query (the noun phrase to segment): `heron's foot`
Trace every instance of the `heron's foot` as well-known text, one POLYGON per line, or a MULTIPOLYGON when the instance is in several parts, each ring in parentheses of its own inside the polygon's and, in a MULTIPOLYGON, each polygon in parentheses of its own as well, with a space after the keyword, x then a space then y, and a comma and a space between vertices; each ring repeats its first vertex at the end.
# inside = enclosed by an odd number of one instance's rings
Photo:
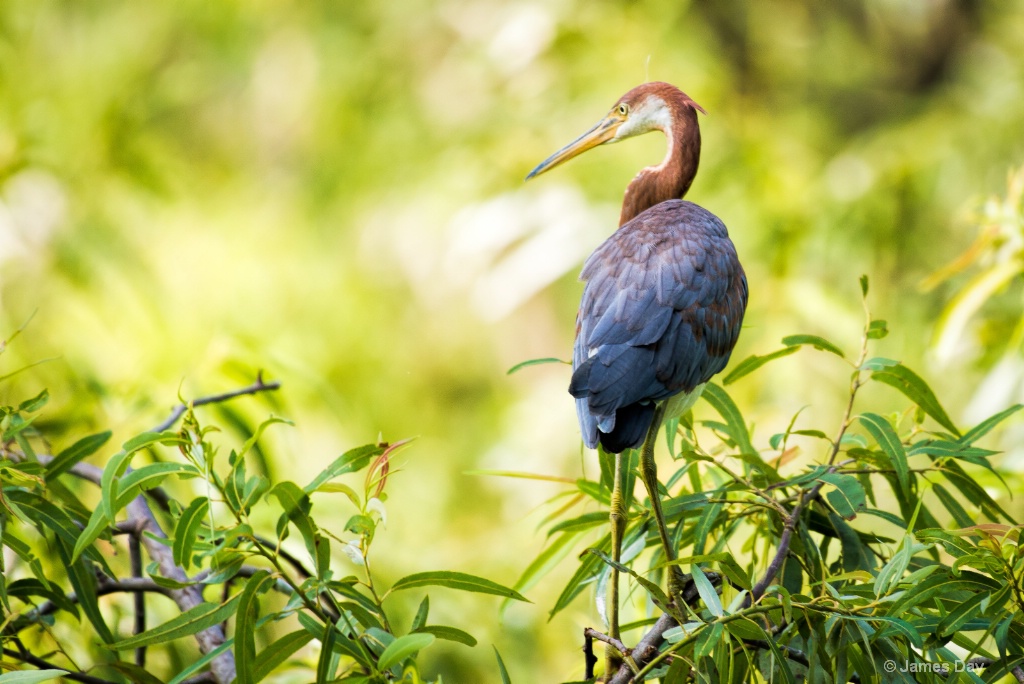
POLYGON ((690 577, 682 572, 681 568, 677 565, 673 565, 668 567, 668 587, 669 597, 678 604, 683 598, 690 581, 690 577))

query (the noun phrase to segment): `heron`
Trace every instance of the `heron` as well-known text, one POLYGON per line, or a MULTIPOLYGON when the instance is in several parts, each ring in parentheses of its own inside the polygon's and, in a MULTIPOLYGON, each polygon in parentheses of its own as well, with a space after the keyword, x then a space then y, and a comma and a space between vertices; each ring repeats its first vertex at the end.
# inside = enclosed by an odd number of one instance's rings
MULTIPOLYGON (((697 112, 707 113, 679 88, 664 82, 647 82, 625 93, 596 125, 541 163, 527 177, 527 181, 597 146, 660 130, 667 137, 667 153, 659 164, 642 169, 626 188, 618 229, 585 260, 580 279, 586 282, 578 314, 569 393, 574 397, 583 441, 588 448, 602 447, 616 458, 610 510, 613 561, 619 563, 627 516, 622 489, 629 463, 622 452, 640 447, 640 474, 647 491, 667 563, 678 559, 668 533, 661 504, 654 450, 657 435, 665 419, 680 416, 692 407, 711 378, 725 368, 739 336, 748 298, 748 282, 724 223, 710 211, 683 199, 697 173, 701 144, 697 112)), ((608 624, 613 637, 618 638, 618 572, 612 566, 608 624)), ((673 598, 683 589, 679 566, 670 565, 669 590, 673 598)))

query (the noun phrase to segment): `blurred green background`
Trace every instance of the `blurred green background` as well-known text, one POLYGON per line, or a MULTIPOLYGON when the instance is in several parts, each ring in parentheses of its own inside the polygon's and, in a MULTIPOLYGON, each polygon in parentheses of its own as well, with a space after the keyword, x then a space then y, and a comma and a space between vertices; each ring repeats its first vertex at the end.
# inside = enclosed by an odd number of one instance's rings
MULTIPOLYGON (((581 260, 615 227, 622 190, 640 167, 660 161, 665 141, 657 135, 599 150, 528 185, 521 180, 534 165, 601 117, 621 93, 646 79, 672 81, 707 109, 701 170, 688 198, 714 211, 727 223, 749 275, 751 302, 735 359, 775 349, 784 334, 823 334, 852 351, 862 324, 857 276, 871 275, 873 309, 894 331, 880 349, 921 371, 959 421, 994 354, 990 349, 1020 317, 1020 281, 992 300, 986 325, 966 333, 952 360, 941 364, 928 351, 934 321, 962 279, 923 293, 920 281, 965 250, 976 234, 968 214, 982 197, 1005 191, 1007 172, 1024 161, 1024 3, 938 0, 621 2, 471 0, 379 2, 104 2, 5 0, 0 5, 0 328, 6 336, 37 311, 0 371, 55 356, 0 386, 4 398, 24 397, 48 386, 55 402, 44 418, 71 440, 89 430, 113 428, 116 443, 158 422, 176 400, 246 385, 259 368, 284 385, 278 396, 234 404, 232 418, 250 426, 273 410, 297 422, 270 434, 273 474, 303 481, 355 444, 417 436, 390 485, 388 528, 375 542, 376 570, 386 582, 418 570, 456 568, 511 585, 545 543, 539 526, 559 485, 466 475, 468 469, 506 469, 575 477, 596 471, 591 454, 582 457, 565 365, 538 366, 506 377, 506 369, 527 358, 570 355, 581 260)), ((495 680, 490 642, 499 646, 516 681, 558 681, 581 676, 580 630, 598 620, 588 599, 547 623, 547 610, 573 568, 572 557, 498 620, 498 602, 475 596, 434 596, 432 622, 456 624, 477 635, 481 647, 434 647, 425 667, 452 682, 495 680)), ((804 351, 730 387, 763 444, 805 404, 804 424, 833 430, 848 372, 824 356, 804 351)), ((895 394, 883 395, 890 411, 906 406, 895 394)), ((319 519, 332 513, 326 500, 313 509, 319 519)))

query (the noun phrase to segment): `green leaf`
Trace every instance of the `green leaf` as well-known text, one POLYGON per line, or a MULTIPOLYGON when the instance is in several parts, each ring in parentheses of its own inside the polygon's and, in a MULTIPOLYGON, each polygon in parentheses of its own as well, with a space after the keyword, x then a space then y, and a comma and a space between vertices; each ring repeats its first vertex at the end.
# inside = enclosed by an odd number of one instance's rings
POLYGON ((30 413, 38 411, 48 402, 49 398, 48 389, 44 389, 34 397, 21 402, 18 407, 17 411, 22 412, 30 413))
POLYGON ((941 636, 952 635, 960 630, 966 622, 980 615, 980 605, 991 596, 991 592, 983 591, 975 594, 958 605, 943 618, 936 629, 936 635, 941 636))
POLYGON ((381 671, 385 671, 407 659, 433 643, 436 637, 432 634, 422 633, 412 633, 398 638, 387 646, 378 659, 378 667, 381 671))
POLYGON ((724 633, 724 625, 719 621, 705 627, 701 630, 696 642, 694 649, 694 656, 696 660, 711 654, 720 642, 724 633))
POLYGON ((874 581, 874 596, 879 597, 892 591, 901 581, 905 572, 909 566, 913 549, 913 537, 909 535, 904 539, 900 548, 879 572, 874 581))
POLYGON ((430 634, 439 639, 457 642, 472 647, 476 646, 478 642, 473 636, 464 631, 454 627, 439 625, 428 625, 412 630, 417 633, 425 633, 430 634))
POLYGON ((907 495, 910 491, 910 476, 906 453, 903 445, 889 421, 876 413, 865 413, 858 418, 886 454, 894 468, 901 490, 907 495))
POLYGON ((103 533, 107 528, 110 523, 106 516, 104 507, 100 506, 94 509, 86 526, 79 535, 73 547, 73 551, 71 557, 71 562, 76 562, 79 558, 103 533))
POLYGON ((860 367, 861 370, 870 371, 876 371, 898 365, 898 361, 882 357, 874 357, 864 362, 860 367))
POLYGON ((166 462, 160 462, 147 465, 132 471, 121 477, 118 483, 118 495, 114 507, 115 511, 119 511, 130 503, 140 493, 160 485, 165 478, 172 474, 176 474, 183 478, 190 477, 199 477, 203 475, 194 466, 185 464, 166 462))
POLYGON ((869 280, 868 276, 864 273, 859 280, 863 298, 867 296, 869 289, 869 280))
POLYGON ((863 509, 866 504, 866 497, 864 489, 860 482, 855 477, 839 473, 823 473, 816 479, 834 486, 837 489, 826 492, 826 497, 832 506, 844 519, 851 520, 856 517, 857 512, 863 509))
POLYGON ((205 497, 200 497, 193 500, 180 516, 175 527, 172 551, 175 564, 187 571, 191 566, 192 551, 197 540, 199 529, 203 523, 209 507, 209 500, 205 497))
POLYGON ((511 684, 511 681, 508 672, 498 649, 494 646, 494 650, 498 666, 502 684, 511 684))
POLYGON ((255 630, 258 617, 258 596, 273 586, 275 581, 268 570, 259 569, 248 579, 242 592, 237 606, 234 637, 236 642, 235 652, 238 681, 244 683, 255 682, 255 661, 256 657, 255 630))
POLYGON ((705 605, 714 616, 719 617, 723 617, 725 613, 719 596, 713 585, 698 565, 694 564, 691 567, 692 578, 700 596, 705 605))
POLYGON ((512 367, 507 371, 507 375, 513 374, 526 367, 544 364, 558 363, 567 365, 571 365, 570 362, 552 357, 547 357, 524 361, 517 364, 512 367))
POLYGON ((332 624, 329 622, 321 625, 322 630, 320 655, 318 659, 316 675, 316 684, 326 684, 334 678, 337 661, 335 654, 336 641, 342 636, 332 624))
POLYGON ((228 638, 222 644, 195 660, 189 662, 187 666, 177 673, 167 684, 181 684, 193 675, 201 670, 223 653, 230 650, 234 644, 234 638, 228 638))
POLYGON ((43 670, 27 670, 10 672, 0 675, 0 684, 33 684, 58 678, 69 673, 67 671, 58 669, 47 669, 43 670))
POLYGON ((806 334, 799 334, 786 337, 782 339, 782 343, 787 346, 810 345, 819 350, 832 353, 842 358, 846 357, 840 348, 828 340, 819 336, 806 334))
POLYGON ((671 602, 669 598, 661 589, 657 584, 645 578, 634 571, 628 566, 614 561, 609 555, 602 551, 594 548, 586 549, 586 553, 595 555, 610 567, 617 569, 621 573, 630 575, 635 580, 646 590, 655 604, 661 609, 666 610, 671 602))
POLYGON ((985 435, 1001 422, 1024 407, 1024 404, 1016 404, 1003 411, 992 416, 976 426, 963 436, 960 441, 965 444, 971 444, 985 435))
POLYGON ((241 595, 237 595, 223 604, 204 602, 161 625, 147 629, 145 632, 109 645, 112 650, 126 650, 163 643, 186 636, 190 636, 222 622, 236 612, 241 595))
POLYGON ((520 601, 529 602, 526 598, 514 590, 486 579, 465 573, 449 571, 434 571, 413 574, 400 579, 392 586, 391 591, 396 591, 425 586, 441 586, 464 591, 502 596, 520 601))
POLYGON ((717 385, 709 382, 705 387, 702 394, 703 398, 710 403, 726 422, 729 434, 742 453, 757 453, 751 442, 746 425, 738 408, 726 391, 717 385))
MULTIPOLYGON (((593 554, 583 554, 580 558, 580 563, 576 571, 564 587, 555 604, 549 612, 549 619, 565 608, 593 581, 599 573, 601 568, 601 558, 593 554)), ((610 550, 611 543, 610 535, 605 534, 595 547, 605 551, 610 550)))
POLYGON ((71 469, 77 463, 99 450, 112 436, 111 430, 80 439, 71 446, 58 453, 46 467, 45 478, 48 482, 71 469))
POLYGON ((362 446, 349 450, 335 460, 303 489, 307 494, 317 490, 323 484, 341 475, 361 470, 369 465, 372 460, 384 452, 384 447, 376 444, 362 446))
POLYGON ((751 355, 738 364, 723 380, 723 385, 729 385, 773 360, 793 354, 799 350, 799 346, 788 346, 784 348, 764 355, 751 355))
POLYGON ((777 638, 767 634, 760 625, 751 620, 748 622, 761 632, 761 639, 766 642, 774 657, 777 663, 778 668, 782 675, 783 681, 787 684, 797 684, 789 664, 789 660, 781 651, 776 643, 777 638))
POLYGON ((869 325, 867 332, 868 339, 881 339, 887 336, 888 334, 887 322, 883 320, 872 320, 869 325))
POLYGON ((308 553, 312 559, 317 559, 316 530, 315 526, 308 514, 311 507, 309 496, 293 482, 285 481, 279 483, 271 489, 268 495, 277 498, 289 520, 296 526, 304 540, 308 553))
POLYGON ((256 657, 253 666, 253 682, 259 682, 273 672, 313 638, 311 634, 305 629, 300 629, 286 635, 263 648, 256 657))
POLYGON ((937 422, 955 435, 960 436, 960 432, 949 417, 932 390, 924 380, 909 368, 901 364, 897 364, 872 373, 872 379, 894 387, 912 401, 937 422))
POLYGON ((426 595, 422 600, 411 624, 410 632, 415 632, 426 625, 429 613, 429 595, 426 595))

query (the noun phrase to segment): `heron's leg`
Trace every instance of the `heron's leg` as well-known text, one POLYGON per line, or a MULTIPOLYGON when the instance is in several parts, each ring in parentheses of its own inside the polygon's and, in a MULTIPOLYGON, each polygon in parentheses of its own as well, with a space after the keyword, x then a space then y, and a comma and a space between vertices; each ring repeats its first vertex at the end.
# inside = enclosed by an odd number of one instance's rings
MULTIPOLYGON (((650 427, 643 444, 640 461, 641 476, 650 497, 652 510, 654 514, 666 561, 671 562, 677 559, 676 551, 670 540, 661 504, 658 485, 657 468, 654 456, 654 449, 665 412, 665 405, 662 403, 657 407, 650 427)), ((668 587, 670 596, 675 596, 683 590, 683 578, 681 569, 676 565, 670 565, 669 570, 669 576, 668 587)))
MULTIPOLYGON (((623 487, 628 471, 630 461, 628 454, 618 453, 615 457, 613 488, 610 501, 610 514, 612 553, 612 558, 617 565, 621 559, 621 550, 628 514, 623 493, 623 487)), ((613 566, 610 572, 609 603, 609 636, 620 639, 619 622, 619 571, 613 566)), ((609 644, 606 648, 606 672, 609 678, 616 672, 621 661, 621 654, 609 644)))

